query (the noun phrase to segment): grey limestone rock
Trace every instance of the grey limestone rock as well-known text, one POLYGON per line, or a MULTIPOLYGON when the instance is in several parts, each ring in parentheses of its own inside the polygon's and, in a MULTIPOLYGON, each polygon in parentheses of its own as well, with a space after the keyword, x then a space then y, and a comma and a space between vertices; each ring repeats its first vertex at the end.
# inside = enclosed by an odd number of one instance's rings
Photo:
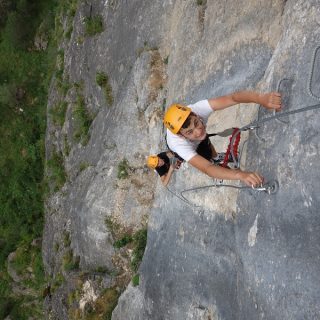
MULTIPOLYGON (((307 88, 318 88, 310 82, 318 76, 310 76, 313 54, 320 41, 319 1, 252 0, 248 1, 124 1, 92 1, 92 11, 103 15, 105 29, 101 34, 87 38, 81 43, 77 40, 83 32, 83 17, 88 14, 88 2, 83 2, 78 9, 70 42, 65 45, 65 70, 71 82, 83 82, 83 93, 88 109, 96 115, 90 129, 90 138, 87 145, 72 143, 70 154, 65 157, 65 167, 70 178, 61 190, 48 200, 43 247, 45 265, 49 273, 57 273, 61 264, 61 254, 54 254, 54 243, 62 240, 62 231, 69 231, 73 253, 80 256, 80 268, 87 270, 102 266, 112 269, 114 252, 112 234, 105 224, 106 217, 112 217, 128 228, 139 229, 148 219, 148 238, 146 251, 139 270, 140 284, 136 287, 129 285, 121 296, 112 316, 113 320, 258 319, 320 319, 319 259, 320 255, 319 180, 319 111, 315 110, 283 119, 286 123, 272 121, 260 128, 256 137, 253 132, 242 136, 249 141, 243 155, 242 167, 248 170, 259 170, 267 179, 278 179, 280 186, 278 193, 274 196, 248 190, 220 189, 211 188, 185 194, 189 202, 202 208, 198 211, 175 196, 185 189, 213 183, 210 179, 185 164, 177 171, 170 184, 170 193, 161 187, 156 176, 142 167, 147 154, 161 151, 165 148, 161 118, 165 107, 172 102, 189 103, 246 88, 264 91, 281 90, 285 101, 283 112, 318 103, 307 88), (108 74, 114 98, 112 107, 107 107, 103 93, 94 80, 99 70, 108 74), (117 180, 117 166, 123 158, 127 158, 131 171, 128 179, 117 180), (82 172, 78 168, 84 160, 90 165, 82 172)), ((270 115, 256 106, 243 105, 214 114, 208 124, 208 131, 213 132, 236 126, 241 126, 270 115)), ((70 102, 63 128, 55 128, 49 118, 47 138, 47 154, 54 147, 62 150, 64 134, 72 142, 72 89, 67 96, 70 102)), ((227 147, 226 139, 212 140, 219 151, 227 147)), ((49 108, 58 96, 53 87, 49 97, 49 108)))

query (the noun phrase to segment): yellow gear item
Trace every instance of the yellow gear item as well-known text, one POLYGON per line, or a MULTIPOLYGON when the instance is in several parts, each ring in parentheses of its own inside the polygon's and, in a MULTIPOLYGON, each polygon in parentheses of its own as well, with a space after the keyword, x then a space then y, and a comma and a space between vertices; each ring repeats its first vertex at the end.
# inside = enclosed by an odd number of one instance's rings
POLYGON ((181 128, 183 124, 191 112, 191 108, 178 104, 172 104, 165 113, 163 122, 167 129, 168 128, 173 134, 177 134, 181 128))
POLYGON ((153 168, 151 169, 155 169, 157 166, 159 162, 159 157, 155 155, 150 155, 147 160, 147 163, 148 167, 153 168))

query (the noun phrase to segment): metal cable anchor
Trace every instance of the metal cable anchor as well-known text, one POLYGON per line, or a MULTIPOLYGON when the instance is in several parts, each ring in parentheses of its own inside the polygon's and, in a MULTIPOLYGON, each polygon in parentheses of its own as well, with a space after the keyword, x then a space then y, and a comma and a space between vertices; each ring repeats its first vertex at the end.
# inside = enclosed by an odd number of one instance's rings
POLYGON ((262 185, 259 187, 253 187, 252 185, 252 189, 256 191, 263 191, 269 194, 269 195, 277 193, 277 192, 279 188, 279 184, 277 180, 272 180, 264 184, 260 184, 262 185))

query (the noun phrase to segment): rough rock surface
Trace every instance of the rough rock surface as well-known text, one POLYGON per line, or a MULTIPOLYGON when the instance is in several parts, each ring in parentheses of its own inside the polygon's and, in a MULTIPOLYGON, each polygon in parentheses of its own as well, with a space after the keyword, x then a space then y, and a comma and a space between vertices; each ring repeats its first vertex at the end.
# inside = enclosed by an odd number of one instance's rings
MULTIPOLYGON (((61 240, 63 230, 70 233, 72 250, 80 257, 80 267, 85 270, 103 266, 113 269, 112 259, 114 252, 111 234, 103 221, 111 215, 124 225, 138 229, 149 216, 147 248, 139 271, 141 284, 137 287, 129 286, 120 299, 111 319, 169 320, 202 319, 320 319, 320 255, 319 180, 318 141, 320 112, 316 110, 283 118, 285 122, 270 121, 258 129, 258 136, 249 133, 242 166, 251 170, 259 170, 268 179, 278 179, 280 188, 274 196, 247 190, 212 188, 186 194, 189 201, 202 207, 196 210, 173 195, 185 189, 213 183, 210 179, 184 164, 170 183, 171 194, 159 186, 156 176, 144 170, 142 163, 149 153, 163 150, 161 115, 165 107, 172 102, 189 103, 241 89, 281 90, 285 101, 284 111, 315 104, 320 96, 316 81, 320 72, 319 63, 313 63, 314 51, 320 43, 320 1, 258 1, 227 1, 209 0, 200 5, 198 1, 107 1, 92 1, 92 12, 103 14, 105 30, 102 34, 78 41, 83 32, 83 17, 89 14, 90 6, 84 1, 78 9, 70 42, 65 45, 65 71, 72 82, 83 81, 86 104, 96 116, 90 130, 91 136, 87 146, 73 145, 65 163, 69 179, 61 191, 53 195, 48 203, 43 248, 46 269, 51 275, 59 271, 62 257, 54 253, 54 243, 61 240), (105 96, 94 80, 99 70, 108 73, 113 91, 114 105, 105 107, 105 96), (133 171, 126 181, 117 180, 117 165, 126 156, 133 171), (91 165, 82 172, 78 169, 83 160, 91 165)), ((241 126, 270 115, 254 106, 241 105, 213 115, 208 125, 209 133, 235 125, 241 126)), ((72 137, 72 89, 65 98, 70 101, 65 124, 61 130, 55 129, 49 120, 47 139, 48 156, 53 147, 63 150, 63 136, 72 137)), ((219 151, 226 147, 226 139, 213 140, 219 151)), ((49 109, 54 103, 56 94, 53 88, 49 100, 49 109)))

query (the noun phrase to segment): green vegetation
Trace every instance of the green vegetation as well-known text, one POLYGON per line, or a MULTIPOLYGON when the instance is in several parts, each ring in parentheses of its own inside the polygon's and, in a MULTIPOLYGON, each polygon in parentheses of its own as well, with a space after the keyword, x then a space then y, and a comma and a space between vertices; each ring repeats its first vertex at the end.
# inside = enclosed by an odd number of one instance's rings
POLYGON ((120 239, 114 242, 114 247, 116 248, 120 248, 126 246, 127 244, 132 242, 133 240, 132 236, 127 234, 125 235, 120 239))
POLYGON ((118 165, 118 169, 117 176, 118 179, 125 179, 129 176, 129 172, 130 168, 129 165, 128 160, 124 158, 118 165))
POLYGON ((113 104, 113 100, 112 89, 111 85, 110 85, 108 76, 104 73, 102 72, 98 72, 96 75, 96 81, 99 86, 104 90, 105 97, 106 97, 107 104, 110 106, 113 104))
POLYGON ((103 266, 98 266, 100 267, 96 267, 94 270, 95 273, 105 273, 110 274, 110 272, 107 267, 103 266))
POLYGON ((60 246, 58 242, 55 242, 54 247, 54 251, 56 254, 59 250, 60 246))
POLYGON ((51 284, 51 293, 54 293, 56 289, 57 290, 60 286, 61 287, 62 284, 65 283, 65 279, 62 273, 58 273, 52 281, 51 284))
POLYGON ((87 169, 90 165, 88 162, 81 162, 79 166, 79 168, 80 172, 81 172, 87 169))
POLYGON ((109 288, 105 290, 104 290, 103 294, 97 299, 92 307, 85 316, 84 320, 99 320, 97 319, 111 320, 112 314, 112 312, 117 305, 120 294, 116 289, 117 288, 109 288))
POLYGON ((63 152, 66 157, 68 157, 70 153, 70 146, 68 140, 68 138, 66 134, 64 134, 63 139, 63 152))
POLYGON ((64 51, 60 49, 57 54, 56 65, 55 77, 56 81, 56 85, 60 93, 64 98, 71 87, 71 85, 69 82, 68 76, 66 75, 64 75, 64 51))
POLYGON ((68 249, 64 255, 62 265, 64 270, 67 271, 76 270, 79 268, 80 258, 79 256, 73 256, 73 251, 72 249, 68 249))
POLYGON ((47 161, 48 173, 48 178, 49 182, 53 185, 54 192, 60 190, 66 181, 67 178, 64 166, 63 157, 62 153, 60 153, 54 152, 50 159, 47 161))
POLYGON ((70 247, 71 244, 70 233, 66 231, 64 231, 63 234, 63 241, 64 247, 70 247))
POLYGON ((136 272, 142 260, 144 253, 147 241, 147 228, 142 228, 144 229, 139 230, 132 235, 132 231, 127 230, 114 220, 110 217, 106 217, 105 221, 106 225, 112 236, 115 240, 114 247, 118 249, 130 244, 132 251, 131 267, 134 272, 136 272))
MULTIPOLYGON (((45 188, 44 177, 44 141, 46 122, 46 112, 48 88, 53 74, 56 73, 56 84, 64 96, 69 88, 68 79, 64 76, 63 51, 57 55, 57 45, 64 35, 63 23, 66 14, 70 22, 75 13, 77 1, 53 0, 34 1, 30 0, 0 0, 0 135, 0 176, 1 180, 0 189, 0 320, 8 316, 12 319, 44 319, 42 308, 42 287, 45 282, 40 247, 30 245, 33 239, 40 237, 43 229, 43 201, 45 188), (7 275, 6 262, 9 253, 16 251, 16 256, 12 263, 13 267, 20 276, 26 293, 19 296, 14 295, 11 288, 11 278, 7 275), (29 291, 36 292, 36 296, 28 295, 29 291)), ((49 178, 57 188, 61 187, 66 179, 63 166, 62 154, 54 153, 48 164, 49 178)), ((56 124, 62 126, 64 121, 66 104, 62 101, 52 108, 51 115, 56 124)), ((53 287, 62 285, 63 278, 61 274, 54 279, 53 287)), ((70 32, 72 23, 68 22, 66 30, 67 37, 70 32)))
POLYGON ((132 279, 132 285, 134 286, 138 286, 139 284, 140 279, 139 278, 139 274, 135 274, 132 279))
POLYGON ((62 127, 65 121, 65 117, 67 108, 68 106, 67 102, 64 101, 56 105, 52 108, 51 108, 49 112, 52 117, 53 123, 62 127))
POLYGON ((199 6, 203 6, 206 5, 207 1, 208 0, 196 0, 196 4, 199 6))
POLYGON ((93 117, 89 112, 86 107, 85 102, 83 95, 79 94, 78 93, 77 101, 75 105, 74 106, 73 114, 75 119, 75 127, 74 138, 75 138, 77 142, 81 142, 82 145, 86 145, 88 142, 90 138, 89 130, 92 122, 93 121, 93 117))
POLYGON ((76 13, 78 2, 78 0, 70 0, 66 1, 64 0, 60 0, 59 2, 59 6, 56 13, 55 20, 55 37, 57 42, 59 42, 63 37, 70 40, 73 29, 73 21, 76 13), (65 18, 66 20, 66 26, 64 31, 63 25, 65 18))
POLYGON ((134 249, 133 249, 131 265, 132 269, 136 272, 142 260, 144 253, 147 241, 147 229, 143 229, 138 231, 134 234, 133 239, 134 249))
POLYGON ((121 229, 121 225, 115 221, 112 217, 108 216, 105 219, 105 223, 108 229, 111 233, 113 238, 116 238, 119 233, 121 229))
POLYGON ((98 15, 96 16, 90 17, 86 17, 85 20, 85 35, 88 36, 92 36, 102 32, 104 30, 103 25, 103 20, 102 16, 98 15))

